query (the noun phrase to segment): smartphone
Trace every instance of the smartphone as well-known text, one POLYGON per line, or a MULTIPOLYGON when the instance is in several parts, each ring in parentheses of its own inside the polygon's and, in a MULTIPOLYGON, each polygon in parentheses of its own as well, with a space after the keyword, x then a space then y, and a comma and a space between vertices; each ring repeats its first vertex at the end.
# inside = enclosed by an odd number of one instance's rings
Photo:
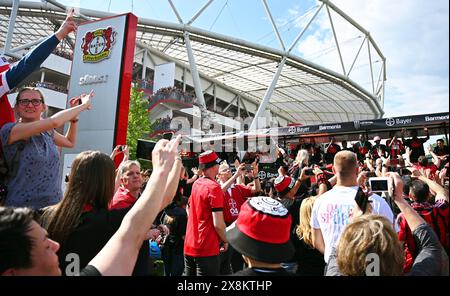
POLYGON ((172 139, 173 135, 173 133, 164 133, 163 135, 163 139, 169 140, 170 141, 172 139))
POLYGON ((314 174, 313 169, 308 169, 304 171, 305 175, 308 176, 313 176, 314 174))
POLYGON ((357 193, 355 197, 355 201, 360 209, 361 209, 363 213, 365 213, 367 209, 368 199, 368 197, 366 193, 360 188, 359 187, 357 193))
POLYGON ((371 177, 373 178, 369 178, 369 184, 372 192, 388 192, 388 184, 389 178, 385 177, 371 177))

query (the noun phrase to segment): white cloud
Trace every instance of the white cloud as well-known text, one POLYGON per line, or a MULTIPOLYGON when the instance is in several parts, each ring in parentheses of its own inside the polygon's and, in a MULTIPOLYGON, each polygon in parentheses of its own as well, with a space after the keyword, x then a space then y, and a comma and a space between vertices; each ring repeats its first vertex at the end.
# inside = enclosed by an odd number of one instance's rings
MULTIPOLYGON (((385 114, 391 116, 449 111, 448 99, 449 67, 449 3, 445 0, 426 1, 416 0, 398 0, 394 1, 386 0, 363 1, 357 0, 334 0, 333 3, 368 31, 377 44, 387 60, 387 76, 385 98, 385 114)), ((319 30, 314 31, 303 39, 299 45, 299 54, 333 70, 341 72, 341 67, 335 47, 332 52, 323 49, 329 49, 335 45, 328 21, 325 9, 318 21, 314 23, 319 30)), ((335 14, 332 15, 340 43, 346 41, 341 47, 347 70, 353 59, 345 53, 350 46, 354 49, 354 55, 363 39, 357 39, 358 32, 350 28, 348 23, 339 21, 335 14)), ((356 68, 355 74, 357 78, 351 77, 367 89, 371 84, 363 85, 371 80, 364 68, 368 68, 367 47, 362 50, 359 64, 356 68)), ((291 9, 288 14, 293 15, 295 11, 291 9)), ((376 69, 373 75, 379 74, 376 69)))

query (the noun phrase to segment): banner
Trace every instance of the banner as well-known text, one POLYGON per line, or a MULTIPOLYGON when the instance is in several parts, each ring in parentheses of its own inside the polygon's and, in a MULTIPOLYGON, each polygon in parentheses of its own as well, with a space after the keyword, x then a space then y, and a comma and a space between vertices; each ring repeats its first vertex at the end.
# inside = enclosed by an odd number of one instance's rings
POLYGON ((87 150, 99 150, 107 154, 111 153, 114 146, 126 144, 129 104, 137 25, 137 17, 130 13, 80 24, 78 27, 72 64, 68 99, 93 90, 95 94, 92 100, 92 108, 81 113, 78 124, 78 131, 76 148, 70 150, 64 149, 62 153, 76 153, 87 150))
POLYGON ((167 87, 172 87, 174 86, 175 78, 175 63, 173 62, 169 62, 171 63, 166 63, 158 65, 155 66, 154 73, 153 89, 153 93, 156 93, 159 89, 167 87))
POLYGON ((436 125, 447 123, 449 122, 449 112, 444 113, 437 113, 433 114, 417 115, 398 117, 393 117, 381 119, 367 120, 348 122, 328 124, 304 126, 295 126, 278 128, 278 132, 279 136, 310 134, 327 133, 331 134, 340 133, 377 130, 399 130, 403 128, 436 125))
POLYGON ((244 138, 251 139, 265 137, 299 136, 304 135, 325 136, 349 133, 359 133, 363 132, 400 130, 404 128, 433 127, 446 124, 448 127, 449 121, 449 112, 445 113, 439 113, 388 118, 371 120, 323 124, 319 125, 293 126, 265 129, 249 132, 240 131, 235 133, 232 132, 226 133, 202 135, 185 135, 184 139, 195 142, 202 142, 217 141, 231 139, 244 138))

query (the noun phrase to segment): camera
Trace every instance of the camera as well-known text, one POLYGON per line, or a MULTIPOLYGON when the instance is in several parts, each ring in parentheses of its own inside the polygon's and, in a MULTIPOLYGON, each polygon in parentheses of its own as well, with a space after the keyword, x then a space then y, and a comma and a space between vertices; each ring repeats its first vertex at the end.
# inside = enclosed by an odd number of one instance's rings
MULTIPOLYGON (((306 171, 304 172, 306 176, 312 176, 316 175, 314 173, 314 169, 306 169, 308 170, 304 170, 306 171)), ((321 167, 319 168, 322 172, 326 170, 328 169, 325 167, 321 167)))
POLYGON ((371 191, 376 192, 388 192, 389 188, 389 178, 385 177, 371 177, 373 178, 369 178, 369 182, 371 190, 371 191))
POLYGON ((253 168, 252 164, 245 164, 245 170, 249 172, 253 170, 253 168))

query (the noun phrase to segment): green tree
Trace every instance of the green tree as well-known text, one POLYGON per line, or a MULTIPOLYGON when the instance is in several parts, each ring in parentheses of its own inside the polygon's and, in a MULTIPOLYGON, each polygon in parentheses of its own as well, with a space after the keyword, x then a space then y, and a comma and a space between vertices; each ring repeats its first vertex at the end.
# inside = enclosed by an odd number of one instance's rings
POLYGON ((129 111, 128 120, 127 140, 127 144, 129 148, 130 154, 130 159, 136 159, 137 143, 138 139, 145 138, 152 132, 157 121, 152 123, 149 117, 149 104, 147 100, 143 99, 143 92, 139 90, 134 86, 131 90, 129 111))

